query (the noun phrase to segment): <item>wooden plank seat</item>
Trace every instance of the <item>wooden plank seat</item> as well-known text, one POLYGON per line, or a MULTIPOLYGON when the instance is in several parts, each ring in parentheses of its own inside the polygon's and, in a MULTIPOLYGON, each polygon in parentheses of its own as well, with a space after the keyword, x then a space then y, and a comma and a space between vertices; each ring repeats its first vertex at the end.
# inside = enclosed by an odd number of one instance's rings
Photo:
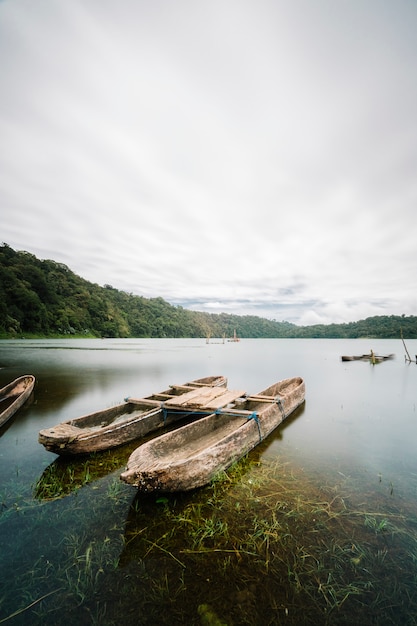
POLYGON ((170 398, 164 403, 165 409, 174 409, 191 410, 195 409, 214 410, 224 406, 245 394, 245 392, 240 390, 230 390, 218 387, 204 387, 195 389, 180 396, 170 398))

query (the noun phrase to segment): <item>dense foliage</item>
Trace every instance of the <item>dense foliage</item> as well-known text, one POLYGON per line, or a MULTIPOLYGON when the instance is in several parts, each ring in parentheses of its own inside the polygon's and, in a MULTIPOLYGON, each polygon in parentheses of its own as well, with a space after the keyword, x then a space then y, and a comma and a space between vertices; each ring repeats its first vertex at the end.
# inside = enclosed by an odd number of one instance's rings
POLYGON ((15 250, 3 243, 0 247, 0 337, 72 335, 104 337, 231 337, 235 329, 241 338, 311 338, 364 337, 399 338, 401 327, 405 338, 417 338, 417 316, 380 316, 346 324, 319 325, 300 327, 288 322, 278 322, 254 316, 240 316, 228 314, 212 314, 191 311, 171 305, 160 297, 148 299, 118 290, 109 285, 102 287, 87 281, 76 275, 65 265, 49 260, 40 260, 30 253, 15 250))

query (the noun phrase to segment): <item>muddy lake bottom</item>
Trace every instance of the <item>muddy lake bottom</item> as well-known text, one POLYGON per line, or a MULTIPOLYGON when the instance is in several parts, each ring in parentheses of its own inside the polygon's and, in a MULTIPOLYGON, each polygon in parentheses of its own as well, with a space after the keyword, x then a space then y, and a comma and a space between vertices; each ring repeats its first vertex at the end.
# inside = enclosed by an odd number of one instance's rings
POLYGON ((417 624, 417 504, 416 431, 417 369, 404 364, 400 343, 379 342, 379 352, 397 352, 396 360, 372 366, 367 363, 340 363, 340 354, 369 352, 369 340, 361 344, 337 340, 254 340, 235 346, 206 346, 196 340, 154 340, 131 342, 121 340, 109 343, 103 352, 102 343, 6 342, 1 352, 1 383, 24 373, 35 373, 38 381, 34 399, 0 436, 0 577, 0 624, 55 624, 146 625, 181 624, 221 626, 291 624, 417 624), (111 451, 65 460, 45 451, 36 441, 39 429, 111 404, 130 393, 145 395, 191 378, 220 373, 228 375, 230 388, 244 388, 253 393, 282 378, 300 374, 306 381, 306 403, 257 448, 204 488, 188 493, 143 495, 120 481, 119 475, 138 441, 111 451))

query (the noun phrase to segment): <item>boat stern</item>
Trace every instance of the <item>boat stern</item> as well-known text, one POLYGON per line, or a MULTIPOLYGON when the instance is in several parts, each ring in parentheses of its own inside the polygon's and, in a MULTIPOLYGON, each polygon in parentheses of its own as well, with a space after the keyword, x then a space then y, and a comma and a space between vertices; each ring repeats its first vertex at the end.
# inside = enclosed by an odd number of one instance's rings
POLYGON ((76 440, 80 433, 81 430, 69 424, 60 424, 51 428, 40 430, 38 437, 38 442, 44 446, 49 451, 61 454, 65 451, 66 447, 76 440))

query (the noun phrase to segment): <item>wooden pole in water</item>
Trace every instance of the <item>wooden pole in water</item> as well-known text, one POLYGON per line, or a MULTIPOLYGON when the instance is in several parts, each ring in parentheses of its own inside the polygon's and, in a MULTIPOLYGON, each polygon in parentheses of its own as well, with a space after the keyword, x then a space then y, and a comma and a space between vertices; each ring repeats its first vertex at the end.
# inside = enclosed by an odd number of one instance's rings
MULTIPOLYGON (((401 337, 408 359, 406 358, 410 363, 411 361, 411 359, 406 346, 403 336, 402 327, 400 327, 401 337)), ((417 360, 417 357, 416 358, 417 360)))

